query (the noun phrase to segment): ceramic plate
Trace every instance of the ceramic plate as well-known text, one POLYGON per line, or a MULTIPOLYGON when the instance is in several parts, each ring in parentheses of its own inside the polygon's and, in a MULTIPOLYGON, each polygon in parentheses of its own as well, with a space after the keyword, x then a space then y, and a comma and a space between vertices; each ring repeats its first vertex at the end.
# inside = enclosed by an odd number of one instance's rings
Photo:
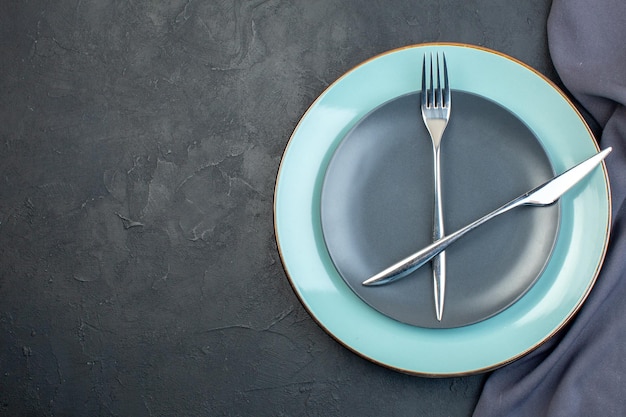
POLYGON ((445 51, 453 90, 484 98, 510 113, 523 122, 545 154, 553 171, 560 173, 597 152, 596 142, 582 118, 570 102, 553 84, 529 67, 500 53, 468 45, 450 44, 427 44, 403 48, 380 55, 356 67, 331 85, 309 108, 296 128, 283 155, 276 183, 274 207, 275 232, 282 261, 294 291, 313 318, 331 335, 349 349, 376 363, 405 372, 429 376, 446 376, 476 373, 495 368, 516 359, 537 347, 565 324, 579 308, 592 288, 605 255, 611 214, 609 186, 605 168, 598 169, 561 198, 556 237, 548 262, 536 281, 518 300, 498 313, 478 322, 460 327, 428 328, 405 323, 380 312, 357 296, 339 273, 332 260, 324 240, 321 219, 322 185, 332 157, 349 132, 367 115, 384 104, 418 91, 423 54, 433 51, 445 51))
MULTIPOLYGON (((447 250, 447 276, 445 313, 441 321, 436 321, 431 267, 420 268, 407 277, 388 285, 367 287, 360 284, 367 278, 430 243, 433 219, 433 154, 431 142, 420 114, 420 95, 416 93, 402 96, 385 103, 367 115, 347 134, 334 154, 326 172, 321 195, 321 221, 325 242, 332 260, 342 278, 361 299, 380 312, 405 323, 432 328, 458 327, 484 320, 509 306, 527 291, 540 275, 549 258, 557 235, 559 204, 540 209, 527 207, 516 210, 489 223, 447 250)), ((466 92, 452 91, 453 112, 441 148, 443 202, 446 231, 457 230, 554 176, 549 159, 528 127, 511 113, 489 100, 466 92)))

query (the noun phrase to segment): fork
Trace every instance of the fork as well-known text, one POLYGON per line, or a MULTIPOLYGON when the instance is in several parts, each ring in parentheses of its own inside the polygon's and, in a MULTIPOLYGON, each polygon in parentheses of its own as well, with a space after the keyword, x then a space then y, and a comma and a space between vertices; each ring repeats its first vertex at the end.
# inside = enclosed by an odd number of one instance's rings
MULTIPOLYGON (((435 54, 436 68, 436 87, 433 81, 433 56, 431 52, 427 74, 426 54, 423 59, 422 75, 421 110, 423 119, 432 141, 434 166, 434 209, 433 242, 444 237, 444 227, 442 203, 440 164, 440 147, 443 134, 447 126, 450 117, 451 103, 451 94, 449 86, 446 60, 443 52, 443 88, 440 77, 439 53, 435 54), (427 77, 429 82, 427 87, 427 77)), ((432 260, 432 266, 434 285, 434 293, 436 316, 438 321, 442 321, 445 295, 446 271, 445 252, 442 252, 432 260)))

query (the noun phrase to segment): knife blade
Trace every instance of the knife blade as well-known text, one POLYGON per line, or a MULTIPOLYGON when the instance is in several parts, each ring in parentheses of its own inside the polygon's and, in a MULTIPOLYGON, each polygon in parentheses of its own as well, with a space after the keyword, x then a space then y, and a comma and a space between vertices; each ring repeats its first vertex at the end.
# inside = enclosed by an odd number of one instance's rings
POLYGON ((521 206, 547 206, 552 204, 590 173, 601 163, 613 149, 609 147, 602 151, 533 189, 521 195, 488 214, 451 234, 440 239, 367 279, 361 284, 367 286, 374 286, 387 284, 404 277, 425 264, 467 233, 499 215, 521 206))

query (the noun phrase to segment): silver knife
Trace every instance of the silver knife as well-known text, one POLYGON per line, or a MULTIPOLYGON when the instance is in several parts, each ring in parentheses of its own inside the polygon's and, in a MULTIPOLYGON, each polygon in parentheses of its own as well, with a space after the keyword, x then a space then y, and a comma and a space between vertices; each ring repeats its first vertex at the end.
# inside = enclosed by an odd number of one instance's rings
POLYGON ((490 213, 459 230, 436 241, 430 245, 398 262, 364 281, 361 285, 370 286, 381 285, 393 282, 407 275, 427 263, 450 245, 472 230, 497 216, 517 207, 526 205, 531 206, 547 206, 553 204, 565 193, 590 173, 613 149, 609 147, 602 151, 528 192, 516 198, 490 213))

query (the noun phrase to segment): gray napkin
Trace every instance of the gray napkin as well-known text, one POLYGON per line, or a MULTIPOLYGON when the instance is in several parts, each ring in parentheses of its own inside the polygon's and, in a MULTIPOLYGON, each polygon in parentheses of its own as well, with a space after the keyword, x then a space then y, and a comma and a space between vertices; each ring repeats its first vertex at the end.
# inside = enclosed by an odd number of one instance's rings
POLYGON ((612 189, 613 222, 611 240, 605 263, 591 294, 574 320, 554 338, 535 351, 512 364, 495 371, 488 378, 474 413, 474 417, 505 416, 626 416, 626 206, 624 202, 626 195, 626 0, 554 0, 548 22, 549 47, 554 64, 565 86, 600 128, 600 146, 615 148, 606 160, 612 189))

